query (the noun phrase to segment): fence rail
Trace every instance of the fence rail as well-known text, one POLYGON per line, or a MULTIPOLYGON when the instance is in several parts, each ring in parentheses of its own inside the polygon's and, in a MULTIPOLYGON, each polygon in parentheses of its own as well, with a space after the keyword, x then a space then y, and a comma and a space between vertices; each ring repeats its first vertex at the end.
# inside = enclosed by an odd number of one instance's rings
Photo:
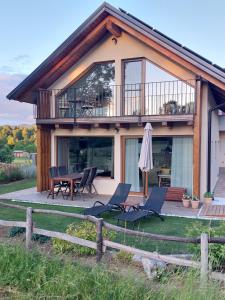
POLYGON ((200 238, 187 238, 183 237, 159 235, 150 233, 132 230, 113 225, 93 216, 88 216, 75 213, 71 213, 54 210, 37 209, 33 209, 30 207, 25 207, 17 205, 0 202, 0 206, 23 210, 26 210, 26 222, 20 221, 12 221, 0 220, 0 225, 11 227, 15 226, 19 227, 26 228, 26 248, 31 250, 32 234, 34 233, 63 240, 86 247, 88 247, 96 250, 96 261, 100 262, 103 255, 107 247, 118 250, 122 250, 129 253, 152 259, 164 261, 165 263, 200 269, 201 281, 203 284, 207 281, 209 277, 222 281, 225 281, 225 275, 218 272, 210 272, 208 254, 208 243, 216 243, 225 244, 225 237, 216 237, 210 238, 206 233, 202 233, 200 238), (103 238, 103 228, 136 237, 143 237, 154 240, 200 244, 201 248, 201 260, 199 261, 189 260, 170 255, 162 255, 158 253, 148 251, 117 243, 103 238), (87 220, 95 224, 96 224, 96 240, 95 242, 76 237, 68 234, 34 227, 32 213, 51 214, 67 217, 73 217, 82 220, 87 220))

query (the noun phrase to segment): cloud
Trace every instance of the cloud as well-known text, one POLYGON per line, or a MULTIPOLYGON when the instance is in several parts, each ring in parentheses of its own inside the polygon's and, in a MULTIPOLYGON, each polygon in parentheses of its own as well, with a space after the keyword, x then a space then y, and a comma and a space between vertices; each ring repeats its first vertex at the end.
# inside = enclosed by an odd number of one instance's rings
POLYGON ((10 74, 6 72, 0 72, 0 125, 10 124, 11 125, 25 124, 24 123, 30 124, 34 123, 33 114, 33 108, 31 104, 17 102, 12 100, 10 102, 7 98, 6 100, 6 95, 20 83, 26 76, 25 74, 10 74))
POLYGON ((26 54, 22 54, 14 57, 4 64, 5 65, 0 66, 0 73, 15 74, 25 74, 29 73, 32 66, 32 64, 30 56, 26 54))

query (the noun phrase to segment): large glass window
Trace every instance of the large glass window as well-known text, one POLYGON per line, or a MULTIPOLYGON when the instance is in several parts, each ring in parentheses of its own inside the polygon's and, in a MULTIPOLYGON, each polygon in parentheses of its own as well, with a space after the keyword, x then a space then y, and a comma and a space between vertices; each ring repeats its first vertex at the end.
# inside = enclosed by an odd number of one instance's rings
POLYGON ((142 75, 142 69, 143 61, 141 60, 137 60, 135 61, 125 61, 124 64, 124 114, 127 115, 139 115, 141 111, 141 89, 142 91, 141 83, 143 82, 142 75))
POLYGON ((70 172, 81 172, 84 168, 88 167, 95 166, 101 171, 101 176, 107 176, 114 177, 114 152, 113 137, 58 137, 58 165, 68 165, 70 172))
POLYGON ((114 92, 115 86, 115 64, 112 62, 105 63, 99 63, 95 65, 83 76, 73 84, 69 88, 62 92, 58 94, 56 98, 58 106, 58 114, 62 117, 75 117, 102 116, 113 116, 115 113, 114 92))
POLYGON ((190 80, 183 81, 164 70, 146 59, 136 59, 138 60, 124 61, 124 97, 123 101, 124 113, 126 115, 137 115, 142 114, 146 115, 177 114, 193 114, 195 106, 194 105, 195 96, 194 81, 190 80))
POLYGON ((150 62, 146 59, 145 86, 145 114, 149 115, 170 114, 190 114, 194 113, 194 92, 193 81, 183 81, 172 75, 161 68, 150 62))

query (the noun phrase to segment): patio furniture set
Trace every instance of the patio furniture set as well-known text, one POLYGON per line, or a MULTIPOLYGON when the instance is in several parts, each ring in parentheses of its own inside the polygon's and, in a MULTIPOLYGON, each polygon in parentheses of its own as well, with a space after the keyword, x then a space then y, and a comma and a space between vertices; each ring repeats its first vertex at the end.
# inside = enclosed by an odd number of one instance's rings
POLYGON ((95 167, 86 168, 80 173, 68 173, 68 170, 66 166, 61 166, 57 167, 55 166, 49 168, 50 186, 50 190, 47 197, 52 197, 53 200, 55 195, 58 196, 60 192, 65 199, 71 197, 72 201, 75 195, 80 195, 85 191, 90 194, 97 193, 97 191, 93 183, 96 176, 102 172, 95 167))
POLYGON ((163 221, 164 221, 163 217, 160 215, 162 207, 166 198, 167 188, 161 187, 153 187, 150 194, 147 199, 144 205, 142 206, 137 203, 137 201, 133 201, 127 198, 131 188, 131 184, 119 183, 116 190, 112 196, 107 204, 105 204, 97 200, 92 207, 85 209, 84 214, 87 215, 91 215, 97 217, 106 212, 117 211, 121 212, 117 217, 118 224, 121 221, 127 222, 131 222, 134 226, 136 222, 143 218, 150 217, 154 215, 158 217, 163 221), (126 209, 127 207, 129 207, 127 212, 126 209))

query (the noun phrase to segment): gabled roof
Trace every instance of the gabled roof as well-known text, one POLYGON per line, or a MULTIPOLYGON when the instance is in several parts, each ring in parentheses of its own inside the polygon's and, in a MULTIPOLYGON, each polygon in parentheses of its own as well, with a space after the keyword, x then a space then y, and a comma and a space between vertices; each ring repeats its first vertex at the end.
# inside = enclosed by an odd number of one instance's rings
MULTIPOLYGON (((198 54, 167 36, 159 31, 148 25, 134 16, 121 9, 117 9, 109 4, 104 2, 96 11, 67 38, 56 50, 25 79, 12 91, 6 97, 10 99, 28 102, 32 103, 31 96, 32 90, 39 88, 47 88, 67 70, 77 61, 108 32, 104 20, 109 16, 113 17, 141 34, 155 42, 159 45, 190 63, 201 71, 210 76, 218 82, 220 89, 225 90, 225 69, 220 67, 198 54), (91 33, 93 33, 91 37, 85 43, 84 39, 91 33)), ((217 89, 217 84, 211 80, 215 89, 217 89)))

